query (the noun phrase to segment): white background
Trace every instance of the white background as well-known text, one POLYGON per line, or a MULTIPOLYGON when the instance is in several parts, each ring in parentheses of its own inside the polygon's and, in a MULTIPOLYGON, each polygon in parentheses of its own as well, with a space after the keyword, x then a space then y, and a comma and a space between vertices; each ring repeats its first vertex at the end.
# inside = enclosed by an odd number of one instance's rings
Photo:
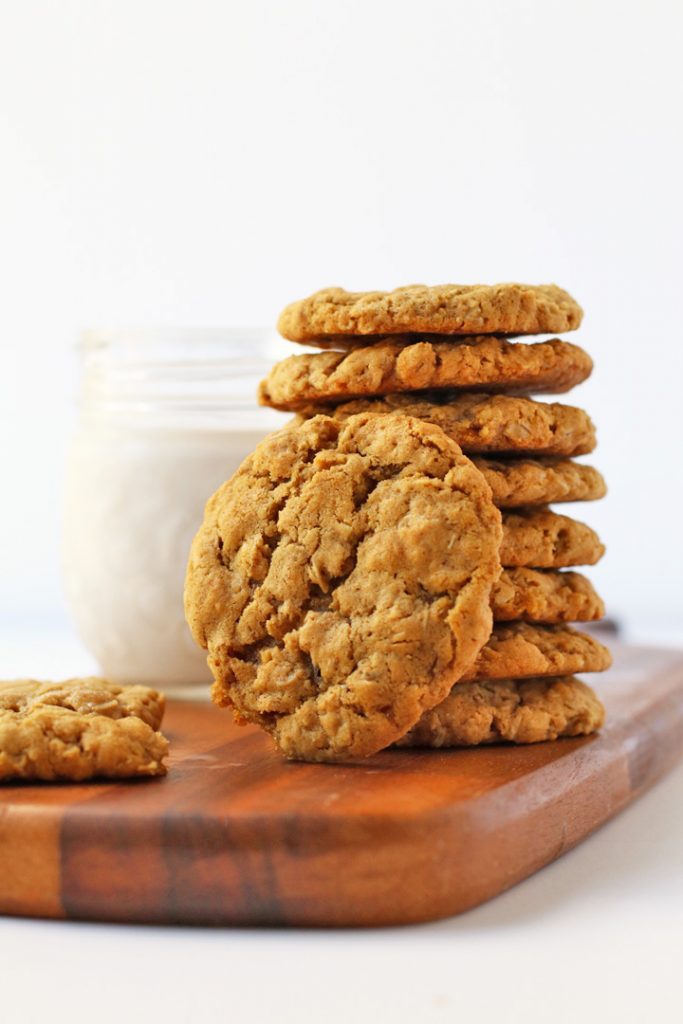
POLYGON ((681 248, 683 240, 680 52, 683 7, 673 0, 460 2, 220 2, 216 0, 5 0, 0 7, 0 299, 2 483, 0 609, 35 615, 62 608, 57 552, 60 482, 73 402, 74 341, 82 325, 270 325, 285 302, 331 283, 362 290, 418 281, 557 281, 577 295, 587 313, 578 336, 597 361, 594 377, 568 399, 587 406, 599 426, 600 447, 593 459, 609 477, 610 499, 580 510, 608 543, 608 555, 593 575, 615 615, 625 618, 639 636, 675 631, 683 610, 679 503, 683 492, 680 446, 683 433, 681 248))
MULTIPOLYGON (((592 574, 614 614, 627 622, 632 636, 681 640, 683 559, 680 537, 683 343, 681 77, 682 5, 674 0, 466 0, 287 2, 205 0, 0 0, 0 624, 22 616, 29 634, 64 615, 58 560, 60 487, 75 392, 73 344, 81 327, 115 325, 269 325, 286 302, 330 283, 363 290, 413 282, 556 281, 578 296, 587 313, 576 339, 596 358, 595 376, 569 399, 587 407, 599 425, 600 446, 594 458, 611 486, 609 499, 581 510, 608 543, 608 555, 592 574)), ((421 1019, 641 1021, 680 1019, 681 851, 681 772, 552 868, 471 915, 425 929, 357 935, 182 931, 0 922, 3 1004, 13 1021, 150 1019, 161 1012, 167 1021, 421 1019)), ((58 654, 50 639, 39 652, 45 663, 58 654)), ((61 638, 59 651, 79 654, 75 642, 61 638)))

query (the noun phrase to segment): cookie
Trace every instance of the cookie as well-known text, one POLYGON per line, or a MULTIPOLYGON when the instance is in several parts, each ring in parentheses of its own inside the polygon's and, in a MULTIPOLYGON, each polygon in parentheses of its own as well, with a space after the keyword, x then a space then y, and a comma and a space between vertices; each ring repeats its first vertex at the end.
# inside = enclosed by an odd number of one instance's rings
POLYGON ((475 663, 462 677, 463 681, 567 675, 578 673, 603 671, 611 666, 611 655, 607 648, 590 635, 579 632, 566 625, 537 625, 524 622, 516 622, 508 624, 496 624, 488 641, 481 651, 475 663))
POLYGON ((143 686, 117 686, 101 678, 70 679, 61 683, 44 683, 28 680, 0 684, 0 780, 62 780, 81 781, 92 778, 119 778, 165 774, 163 759, 168 753, 168 742, 158 730, 164 712, 164 696, 143 686))
POLYGON ((499 575, 500 517, 483 477, 440 428, 409 417, 364 415, 342 421, 320 416, 267 437, 208 502, 203 523, 192 546, 186 581, 186 615, 197 643, 207 648, 214 679, 213 698, 220 706, 232 705, 240 718, 258 724, 272 734, 280 751, 293 760, 332 761, 371 754, 403 735, 428 708, 439 702, 472 663, 491 632, 490 592, 499 575))
POLYGON ((397 745, 405 747, 421 747, 438 748, 460 746, 475 746, 500 742, 525 744, 591 734, 604 724, 604 708, 591 688, 576 678, 567 677, 520 680, 503 680, 465 683, 455 686, 445 701, 425 714, 420 721, 397 745))
POLYGON ((596 564, 604 553, 605 549, 598 536, 589 526, 575 519, 555 513, 544 507, 533 507, 503 512, 503 539, 501 547, 501 562, 506 567, 524 566, 534 568, 550 568, 555 569, 584 564, 589 565, 596 564))
POLYGON ((502 508, 593 500, 603 497, 606 492, 605 480, 595 468, 569 460, 552 460, 516 459, 494 460, 487 458, 476 457, 472 460, 485 477, 491 488, 495 504, 502 508))
POLYGON ((588 579, 579 573, 567 571, 539 570, 520 567, 504 569, 493 590, 491 601, 494 620, 500 622, 518 620, 535 623, 552 624, 576 621, 596 621, 604 616, 604 604, 588 579))
POLYGON ((531 344, 511 342, 499 337, 465 337, 456 342, 416 340, 408 345, 389 339, 368 347, 355 348, 347 352, 320 352, 292 356, 276 364, 259 387, 259 401, 263 404, 286 410, 295 410, 312 402, 338 402, 351 398, 434 389, 464 389, 524 391, 549 393, 566 391, 585 380, 592 371, 592 359, 578 346, 557 339, 531 344))
POLYGON ((534 286, 510 283, 494 285, 444 285, 436 286, 414 285, 401 287, 389 292, 349 292, 341 288, 326 288, 287 306, 279 318, 278 329, 289 340, 324 346, 330 345, 347 346, 375 337, 415 333, 431 333, 443 335, 560 333, 578 328, 582 319, 582 309, 567 292, 555 285, 534 286))
POLYGON ((358 399, 332 406, 323 404, 304 407, 299 414, 305 417, 323 413, 342 419, 363 412, 372 412, 377 414, 396 413, 413 416, 437 424, 468 454, 532 454, 536 456, 574 456, 590 453, 596 446, 595 428, 587 413, 576 407, 555 403, 539 402, 527 397, 496 394, 442 392, 396 394, 378 398, 358 399))

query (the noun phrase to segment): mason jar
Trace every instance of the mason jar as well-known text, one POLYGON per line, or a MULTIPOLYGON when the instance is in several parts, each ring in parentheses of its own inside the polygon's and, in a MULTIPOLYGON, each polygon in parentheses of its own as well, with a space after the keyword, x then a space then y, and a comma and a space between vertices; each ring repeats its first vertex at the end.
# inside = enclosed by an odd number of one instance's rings
POLYGON ((63 536, 63 575, 68 605, 82 640, 97 661, 104 676, 118 682, 174 687, 210 682, 204 654, 193 642, 183 614, 183 583, 190 543, 200 524, 206 499, 229 477, 263 437, 286 422, 288 416, 257 405, 255 388, 285 347, 270 331, 259 329, 88 331, 81 341, 82 377, 79 423, 68 457, 63 536))

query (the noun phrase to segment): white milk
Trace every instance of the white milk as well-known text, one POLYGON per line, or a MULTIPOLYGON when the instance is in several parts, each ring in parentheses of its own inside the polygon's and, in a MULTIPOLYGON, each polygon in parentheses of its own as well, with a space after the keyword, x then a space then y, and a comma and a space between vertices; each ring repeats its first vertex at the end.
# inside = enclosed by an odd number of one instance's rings
POLYGON ((195 645, 183 615, 183 583, 190 543, 201 521, 205 501, 233 472, 268 432, 279 427, 289 417, 256 407, 255 390, 258 378, 266 373, 273 358, 265 355, 267 332, 266 331, 117 332, 87 336, 84 351, 85 372, 82 422, 69 454, 63 538, 63 573, 68 602, 78 631, 106 677, 121 682, 137 682, 169 687, 210 682, 204 652, 195 645))

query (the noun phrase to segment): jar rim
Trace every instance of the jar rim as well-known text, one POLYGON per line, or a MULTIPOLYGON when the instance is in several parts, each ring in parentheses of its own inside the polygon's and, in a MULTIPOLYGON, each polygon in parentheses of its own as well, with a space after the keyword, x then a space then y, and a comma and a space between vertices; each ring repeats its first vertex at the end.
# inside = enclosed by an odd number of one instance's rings
POLYGON ((191 343, 193 339, 197 341, 216 344, 230 342, 242 341, 246 338, 264 341, 276 339, 283 341, 272 326, 258 326, 252 325, 224 327, 220 326, 183 326, 160 325, 150 326, 87 327, 82 330, 76 347, 88 349, 105 347, 110 345, 183 344, 191 343))
POLYGON ((78 352, 83 368, 80 404, 82 415, 89 420, 174 427, 183 424, 198 430, 239 419, 273 419, 257 402, 257 386, 290 343, 279 337, 272 327, 206 327, 192 328, 175 326, 147 328, 101 328, 82 332, 78 352))

